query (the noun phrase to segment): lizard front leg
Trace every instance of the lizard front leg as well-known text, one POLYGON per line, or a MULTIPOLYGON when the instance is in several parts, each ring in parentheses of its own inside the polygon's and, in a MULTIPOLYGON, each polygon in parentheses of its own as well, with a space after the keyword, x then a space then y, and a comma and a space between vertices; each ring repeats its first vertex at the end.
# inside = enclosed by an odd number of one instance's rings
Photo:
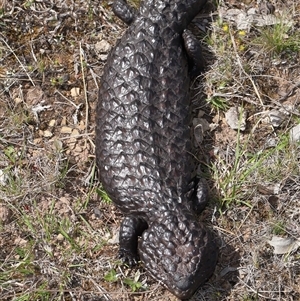
POLYGON ((135 17, 136 13, 136 10, 128 4, 126 0, 115 0, 113 4, 113 11, 117 17, 118 17, 124 22, 128 25, 130 25, 133 21, 135 17))
POLYGON ((138 236, 142 236, 142 233, 149 227, 144 219, 130 216, 123 219, 120 229, 119 238, 120 247, 119 252, 119 257, 122 261, 130 266, 136 265, 139 259, 137 250, 138 240, 138 236))

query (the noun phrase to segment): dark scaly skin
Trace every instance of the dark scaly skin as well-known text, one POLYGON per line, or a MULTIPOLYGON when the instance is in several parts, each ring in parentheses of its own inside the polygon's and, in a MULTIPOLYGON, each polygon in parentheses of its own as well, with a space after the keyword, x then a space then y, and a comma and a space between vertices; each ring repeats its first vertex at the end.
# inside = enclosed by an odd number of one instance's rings
POLYGON ((120 257, 131 265, 136 263, 139 256, 148 272, 167 287, 173 294, 182 299, 189 298, 213 273, 217 258, 217 247, 209 231, 195 218, 192 208, 199 212, 203 209, 207 201, 206 186, 198 185, 192 174, 195 164, 193 160, 189 126, 190 110, 190 98, 189 91, 190 79, 188 66, 191 61, 198 69, 202 67, 202 61, 198 54, 199 46, 186 27, 205 4, 206 0, 149 0, 142 2, 138 12, 128 6, 124 0, 117 0, 114 4, 114 12, 130 26, 109 55, 102 78, 97 109, 96 144, 96 154, 100 177, 103 187, 116 205, 126 216, 122 223, 120 231, 120 257), (138 243, 138 236, 142 236, 138 243))

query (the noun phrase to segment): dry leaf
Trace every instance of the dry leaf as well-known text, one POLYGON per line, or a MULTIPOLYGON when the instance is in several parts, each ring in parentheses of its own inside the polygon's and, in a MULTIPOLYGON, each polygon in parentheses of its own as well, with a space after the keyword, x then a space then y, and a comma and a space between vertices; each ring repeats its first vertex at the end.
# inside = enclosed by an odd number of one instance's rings
POLYGON ((284 254, 292 252, 297 250, 300 245, 300 239, 286 238, 275 236, 273 236, 271 240, 268 241, 269 244, 274 247, 274 254, 284 254))

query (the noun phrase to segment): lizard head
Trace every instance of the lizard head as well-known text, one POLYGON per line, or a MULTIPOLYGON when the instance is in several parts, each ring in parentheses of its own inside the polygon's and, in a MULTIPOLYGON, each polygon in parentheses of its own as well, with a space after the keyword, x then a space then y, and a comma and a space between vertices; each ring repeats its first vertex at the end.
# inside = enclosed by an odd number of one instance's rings
POLYGON ((179 298, 184 299, 191 297, 198 287, 204 284, 207 279, 211 276, 215 268, 218 253, 216 244, 211 234, 206 229, 202 223, 197 222, 192 214, 180 212, 176 214, 170 214, 149 225, 149 228, 143 233, 141 241, 139 243, 139 253, 145 267, 152 277, 161 282, 171 292, 179 298))

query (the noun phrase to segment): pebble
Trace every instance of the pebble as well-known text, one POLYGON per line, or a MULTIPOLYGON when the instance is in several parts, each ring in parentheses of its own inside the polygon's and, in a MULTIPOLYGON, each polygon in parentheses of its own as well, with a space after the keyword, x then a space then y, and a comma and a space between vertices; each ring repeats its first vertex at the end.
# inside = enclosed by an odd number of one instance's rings
POLYGON ((45 130, 43 134, 44 137, 52 137, 53 135, 51 131, 47 130, 45 130))
POLYGON ((79 87, 76 87, 72 88, 70 92, 72 97, 78 97, 80 94, 80 88, 79 87))
POLYGON ((63 241, 64 240, 64 236, 63 235, 59 233, 56 238, 57 238, 58 241, 63 241))
POLYGON ((231 128, 235 130, 241 129, 239 130, 244 131, 246 128, 246 113, 242 107, 232 107, 225 113, 225 117, 226 121, 231 128))
POLYGON ((298 126, 293 127, 290 131, 290 141, 293 142, 299 142, 300 140, 300 124, 296 125, 298 126))
POLYGON ((277 110, 272 110, 268 113, 268 117, 273 127, 278 127, 282 124, 286 117, 286 115, 284 113, 277 110))
POLYGON ((53 127, 55 125, 56 121, 57 120, 53 119, 49 121, 49 127, 53 127))
POLYGON ((106 40, 102 40, 98 42, 95 45, 95 50, 102 53, 105 53, 109 52, 109 51, 111 47, 111 46, 106 40))
POLYGON ((72 136, 78 136, 79 135, 79 131, 77 129, 73 129, 71 135, 72 136))
POLYGON ((84 121, 81 120, 77 126, 77 128, 81 131, 85 130, 86 127, 84 121))
POLYGON ((62 127, 60 132, 63 134, 71 134, 73 130, 71 127, 63 126, 62 127))

